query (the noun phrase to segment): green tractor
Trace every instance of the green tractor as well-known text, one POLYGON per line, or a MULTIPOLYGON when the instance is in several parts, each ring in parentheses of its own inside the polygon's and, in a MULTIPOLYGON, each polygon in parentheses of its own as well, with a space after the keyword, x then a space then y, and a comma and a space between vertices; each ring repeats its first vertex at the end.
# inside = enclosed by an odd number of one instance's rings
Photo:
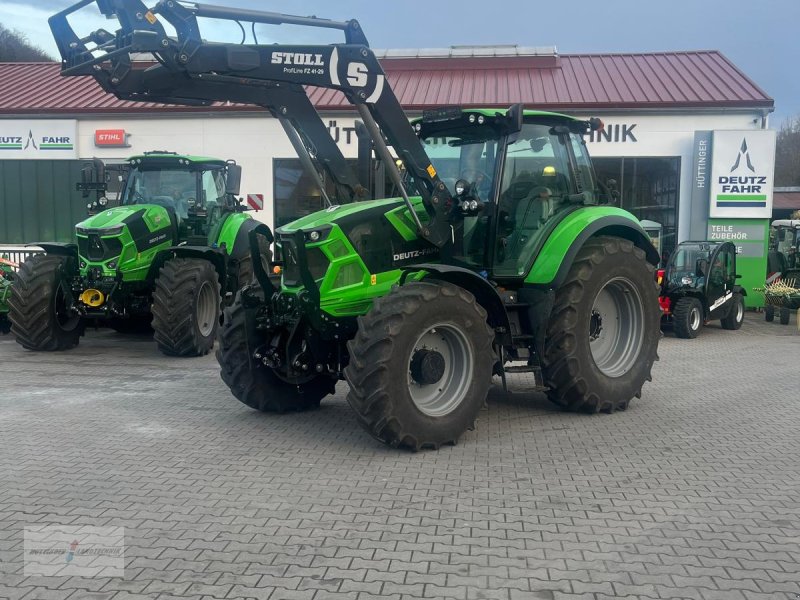
POLYGON ((100 198, 89 206, 91 216, 76 225, 77 244, 36 243, 46 251, 32 256, 22 264, 11 286, 9 319, 17 342, 27 349, 42 351, 66 350, 77 345, 87 323, 107 324, 124 333, 152 329, 158 346, 166 355, 193 356, 208 354, 214 343, 223 305, 229 303, 238 288, 253 278, 249 232, 261 233, 260 250, 268 262, 270 230, 244 213, 237 197, 241 167, 225 160, 163 152, 154 152, 129 158, 127 178, 116 206, 111 207, 103 193, 106 180, 100 163, 95 181, 83 181, 83 189, 96 189, 100 198))
POLYGON ((164 0, 151 7, 137 0, 105 0, 97 4, 105 16, 118 19, 121 28, 113 33, 101 30, 79 38, 67 20, 86 0, 53 16, 49 21, 63 58, 63 75, 93 76, 104 89, 125 100, 209 104, 214 101, 248 102, 264 107, 281 123, 309 175, 321 184, 320 169, 337 185, 334 197, 319 188, 329 207, 278 229, 274 236, 283 280, 276 286, 260 260, 253 263, 256 282, 242 289, 225 312, 217 352, 222 378, 239 401, 260 411, 279 412, 316 408, 341 379, 349 384, 348 400, 360 424, 373 436, 386 444, 417 450, 454 442, 473 426, 495 375, 505 388, 508 374, 526 373, 563 409, 592 413, 622 410, 641 393, 657 355, 660 313, 654 272, 659 256, 635 216, 610 204, 615 193, 598 182, 582 137, 603 123, 513 106, 504 110, 443 107, 409 123, 357 21, 342 22, 164 0), (303 25, 344 31, 345 44, 300 46, 206 42, 200 35, 198 18, 254 23, 303 25), (358 112, 359 159, 357 173, 352 173, 307 96, 307 85, 340 90, 358 112), (376 168, 384 169, 398 197, 367 199, 376 168), (146 69, 125 69, 135 52, 151 52, 159 63, 146 69))

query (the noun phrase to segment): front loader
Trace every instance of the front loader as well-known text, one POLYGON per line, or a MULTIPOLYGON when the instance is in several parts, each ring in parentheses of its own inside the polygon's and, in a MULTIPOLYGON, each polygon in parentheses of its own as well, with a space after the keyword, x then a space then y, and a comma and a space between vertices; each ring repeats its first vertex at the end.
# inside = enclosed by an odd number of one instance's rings
POLYGON ((87 205, 91 216, 76 225, 76 244, 36 243, 46 251, 32 256, 22 264, 11 285, 9 317, 16 340, 27 349, 41 351, 67 350, 77 345, 87 325, 108 325, 124 333, 152 330, 160 351, 171 356, 195 356, 207 354, 214 344, 223 306, 231 303, 238 288, 251 281, 253 274, 249 233, 257 234, 263 261, 267 259, 272 236, 270 229, 244 213, 236 197, 242 169, 232 161, 157 151, 131 157, 127 162, 127 176, 119 200, 110 203, 105 194, 105 166, 97 159, 84 171, 80 189, 97 192, 97 199, 87 205))
POLYGON ((165 0, 151 6, 136 0, 101 0, 97 4, 105 16, 118 19, 121 28, 113 33, 101 30, 78 37, 67 18, 92 0, 86 0, 52 17, 50 23, 63 58, 62 74, 93 76, 104 89, 122 99, 204 105, 227 100, 261 105, 280 122, 309 174, 321 183, 320 170, 337 184, 327 208, 275 230, 282 277, 276 286, 260 262, 253 261, 257 283, 243 288, 225 314, 217 354, 223 379, 240 401, 261 411, 280 412, 315 408, 342 378, 349 383, 348 400, 362 426, 379 441, 416 450, 451 443, 473 426, 495 375, 504 387, 508 373, 530 373, 553 402, 568 410, 590 412, 625 410, 633 397, 639 397, 657 354, 660 315, 654 269, 660 257, 633 215, 612 205, 598 183, 582 137, 603 123, 513 106, 505 110, 445 108, 428 111, 412 122, 406 117, 357 21, 336 21, 165 0), (343 31, 344 44, 310 45, 208 42, 200 35, 199 18, 257 24, 287 24, 343 31), (360 156, 356 177, 350 170, 308 98, 305 85, 340 90, 359 113, 360 156), (368 177, 373 151, 398 193, 398 197, 370 199, 368 177), (146 65, 133 62, 144 54, 153 57, 146 65))

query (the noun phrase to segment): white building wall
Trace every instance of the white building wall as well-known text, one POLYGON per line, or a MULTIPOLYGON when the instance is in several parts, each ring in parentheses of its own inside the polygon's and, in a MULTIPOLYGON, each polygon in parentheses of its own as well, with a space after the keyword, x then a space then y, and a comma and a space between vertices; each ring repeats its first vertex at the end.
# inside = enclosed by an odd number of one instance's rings
MULTIPOLYGON (((243 167, 242 194, 261 193, 265 199, 265 210, 253 213, 256 218, 273 226, 273 158, 294 158, 295 154, 279 123, 270 117, 245 113, 234 116, 216 113, 187 116, 159 115, 150 118, 112 117, 97 118, 83 117, 78 120, 78 156, 82 158, 123 159, 131 155, 153 150, 165 150, 234 160, 243 167), (94 132, 98 129, 124 129, 129 135, 130 148, 99 148, 94 145, 94 132)), ((760 113, 685 114, 663 115, 630 112, 617 114, 598 114, 614 137, 611 142, 604 138, 588 142, 591 154, 598 157, 645 157, 678 156, 681 160, 679 223, 679 242, 686 238, 688 231, 692 183, 692 149, 695 130, 744 129, 758 129, 762 126, 760 113)), ((322 116, 326 124, 334 120, 339 128, 339 145, 346 157, 354 158, 358 155, 355 135, 351 133, 349 143, 344 128, 352 128, 355 118, 350 114, 330 114, 322 116)))

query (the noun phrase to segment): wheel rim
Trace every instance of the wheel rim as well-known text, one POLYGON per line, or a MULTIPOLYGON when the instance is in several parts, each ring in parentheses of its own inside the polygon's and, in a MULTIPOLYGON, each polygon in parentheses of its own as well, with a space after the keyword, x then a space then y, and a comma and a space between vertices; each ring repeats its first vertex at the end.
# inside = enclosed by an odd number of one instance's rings
POLYGON ((473 352, 467 338, 459 328, 449 324, 439 324, 428 329, 417 339, 408 360, 408 389, 413 402, 422 413, 435 417, 447 415, 457 408, 464 399, 468 391, 474 366, 473 352), (420 362, 426 362, 433 365, 427 372, 428 378, 420 377, 420 362), (438 376, 434 383, 428 381, 438 376))
POLYGON ((214 329, 217 318, 217 309, 216 294, 210 283, 206 281, 201 284, 197 299, 197 326, 202 336, 207 337, 211 334, 214 329))
POLYGON ((70 315, 69 313, 67 300, 69 293, 65 288, 64 282, 59 282, 55 292, 54 303, 54 317, 59 328, 63 331, 73 331, 80 321, 80 315, 70 315))
POLYGON ((690 327, 692 331, 697 331, 700 327, 701 318, 699 309, 697 307, 693 307, 690 313, 690 327))
POLYGON ((600 371, 608 377, 618 377, 627 373, 636 362, 643 344, 645 329, 645 311, 638 289, 629 279, 618 277, 607 282, 597 295, 593 304, 589 326, 590 348, 593 360, 600 371))
POLYGON ((744 309, 743 302, 739 301, 741 302, 737 302, 736 317, 737 324, 743 321, 744 309))

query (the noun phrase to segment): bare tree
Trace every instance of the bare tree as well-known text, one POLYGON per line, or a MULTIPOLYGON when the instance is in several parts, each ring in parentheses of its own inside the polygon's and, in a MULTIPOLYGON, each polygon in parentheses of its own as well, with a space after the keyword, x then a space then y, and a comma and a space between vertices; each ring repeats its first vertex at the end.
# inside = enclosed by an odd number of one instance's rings
POLYGON ((31 44, 23 33, 18 30, 11 30, 0 24, 0 62, 36 62, 51 61, 54 59, 40 48, 31 44))
POLYGON ((775 186, 800 186, 800 115, 783 121, 777 135, 775 170, 775 186))

